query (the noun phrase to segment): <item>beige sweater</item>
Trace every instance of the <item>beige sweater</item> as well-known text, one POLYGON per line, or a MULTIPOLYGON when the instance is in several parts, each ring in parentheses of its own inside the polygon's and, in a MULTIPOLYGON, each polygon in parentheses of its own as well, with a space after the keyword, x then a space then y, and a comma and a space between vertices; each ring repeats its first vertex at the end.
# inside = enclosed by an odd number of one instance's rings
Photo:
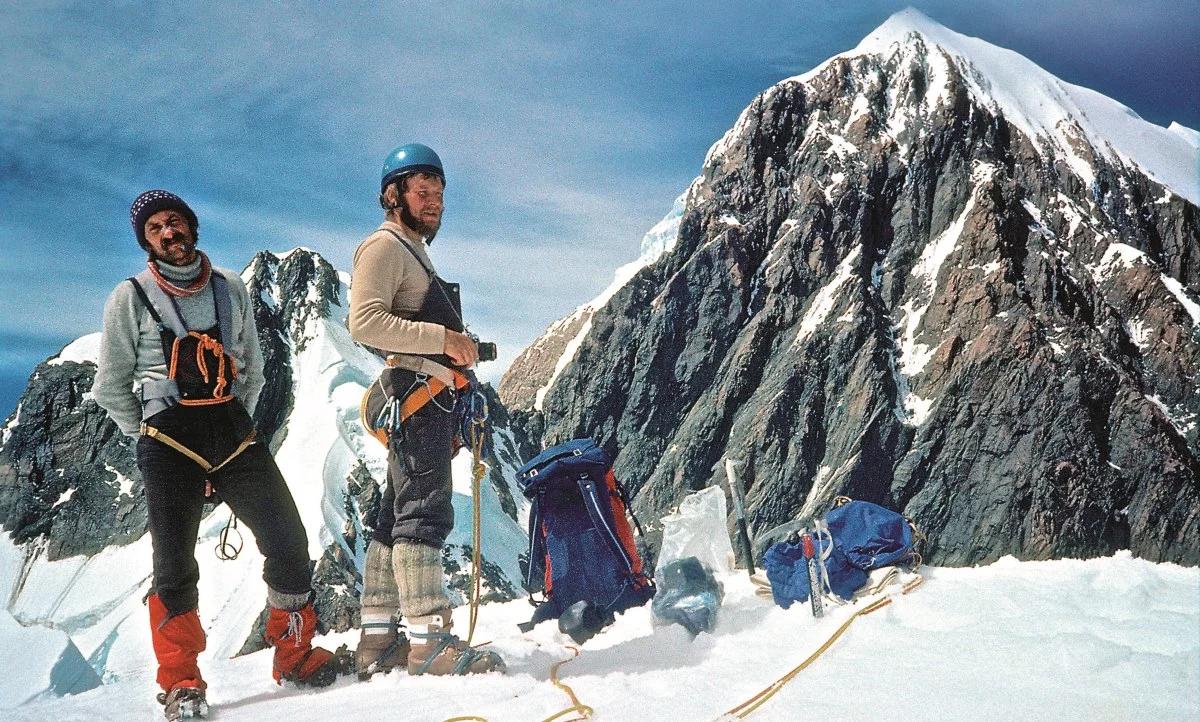
POLYGON ((431 267, 425 244, 421 239, 413 240, 402 224, 386 221, 360 244, 354 255, 350 296, 349 331, 355 341, 390 353, 389 360, 393 365, 431 372, 429 361, 411 354, 441 354, 444 349, 445 327, 439 324, 411 320, 421 307, 430 286, 427 272, 408 250, 386 229, 390 229, 408 240, 410 246, 431 267))

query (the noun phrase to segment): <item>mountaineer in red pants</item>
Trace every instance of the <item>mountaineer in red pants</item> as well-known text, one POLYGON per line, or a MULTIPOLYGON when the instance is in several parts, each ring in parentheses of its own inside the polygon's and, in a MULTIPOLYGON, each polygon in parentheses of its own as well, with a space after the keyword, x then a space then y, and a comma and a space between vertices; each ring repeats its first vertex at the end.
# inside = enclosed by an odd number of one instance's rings
POLYGON ((206 714, 205 687, 196 659, 205 646, 205 636, 197 610, 199 569, 194 550, 208 483, 254 535, 263 556, 269 614, 264 638, 275 647, 273 678, 315 686, 329 685, 337 675, 335 655, 310 643, 316 630, 306 533, 287 485, 268 449, 256 437, 251 415, 264 382, 263 361, 248 291, 236 273, 213 267, 204 253, 197 250, 198 220, 191 208, 179 197, 161 189, 140 194, 131 207, 131 222, 138 242, 149 254, 145 270, 117 286, 106 303, 98 368, 92 391, 95 398, 124 433, 137 439, 137 461, 143 480, 153 552, 153 588, 148 600, 153 644, 158 663, 157 679, 168 720, 206 714))

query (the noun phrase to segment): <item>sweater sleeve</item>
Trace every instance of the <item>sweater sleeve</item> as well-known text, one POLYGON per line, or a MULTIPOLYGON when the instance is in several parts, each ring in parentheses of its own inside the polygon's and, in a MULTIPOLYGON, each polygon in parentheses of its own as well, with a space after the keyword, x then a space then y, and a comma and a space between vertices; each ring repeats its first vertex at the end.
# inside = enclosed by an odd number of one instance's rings
POLYGON ((437 354, 444 351, 445 327, 439 324, 414 321, 392 313, 392 302, 398 289, 418 273, 424 274, 417 261, 394 242, 381 234, 376 234, 364 241, 355 254, 353 266, 349 320, 349 328, 352 338, 359 343, 394 353, 437 354))
POLYGON ((264 361, 254 316, 253 306, 250 300, 248 291, 241 278, 234 274, 228 274, 228 282, 231 293, 236 299, 240 312, 237 322, 237 342, 242 352, 242 366, 239 370, 239 382, 234 386, 235 394, 252 417, 265 382, 264 361))
POLYGON ((142 410, 141 403, 133 391, 139 333, 139 314, 131 284, 125 281, 111 293, 105 305, 102 335, 92 393, 98 405, 103 407, 124 434, 135 437, 139 435, 142 410))

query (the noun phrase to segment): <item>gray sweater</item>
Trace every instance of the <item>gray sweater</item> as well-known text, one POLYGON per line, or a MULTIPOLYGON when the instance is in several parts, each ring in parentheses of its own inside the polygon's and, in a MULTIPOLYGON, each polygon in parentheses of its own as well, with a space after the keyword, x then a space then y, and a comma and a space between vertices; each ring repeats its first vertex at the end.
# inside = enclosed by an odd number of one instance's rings
MULTIPOLYGON (((168 371, 157 325, 129 281, 122 281, 110 295, 105 305, 103 331, 98 360, 98 368, 92 390, 95 399, 126 435, 138 436, 143 407, 137 392, 144 381, 166 379, 168 371)), ((227 280, 231 298, 231 323, 233 339, 223 339, 225 349, 235 362, 238 374, 231 390, 252 415, 264 383, 263 360, 248 292, 240 277, 232 271, 213 267, 213 273, 222 273, 227 280)), ((205 330, 217 325, 212 283, 190 298, 176 299, 184 322, 189 330, 205 330)), ((197 277, 201 265, 198 258, 193 264, 182 268, 158 263, 162 275, 181 285, 197 277)))

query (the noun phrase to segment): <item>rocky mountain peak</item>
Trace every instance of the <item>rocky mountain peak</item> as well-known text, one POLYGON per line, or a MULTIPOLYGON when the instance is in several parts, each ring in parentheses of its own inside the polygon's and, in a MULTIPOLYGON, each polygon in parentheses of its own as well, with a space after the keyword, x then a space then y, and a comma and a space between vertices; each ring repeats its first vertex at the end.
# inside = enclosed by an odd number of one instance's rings
POLYGON ((710 151, 681 211, 671 249, 633 272, 576 326, 569 316, 530 348, 541 349, 540 412, 521 390, 545 442, 590 435, 617 455, 617 472, 639 491, 634 505, 649 518, 670 509, 687 491, 718 482, 721 457, 744 459, 755 532, 820 510, 844 493, 901 509, 931 534, 931 561, 970 564, 1010 553, 1029 558, 1106 553, 1126 545, 1147 558, 1200 561, 1200 470, 1198 432, 1200 361, 1200 229, 1193 185, 1197 154, 1186 133, 1152 126, 1112 99, 1061 81, 1022 57, 907 12, 893 18, 856 48, 761 93, 710 151))
POLYGON ((249 285, 254 278, 264 304, 278 311, 289 340, 295 347, 296 352, 302 351, 315 332, 310 325, 321 318, 344 318, 343 302, 348 300, 343 283, 336 269, 318 253, 300 246, 281 255, 260 250, 242 275, 249 285))

